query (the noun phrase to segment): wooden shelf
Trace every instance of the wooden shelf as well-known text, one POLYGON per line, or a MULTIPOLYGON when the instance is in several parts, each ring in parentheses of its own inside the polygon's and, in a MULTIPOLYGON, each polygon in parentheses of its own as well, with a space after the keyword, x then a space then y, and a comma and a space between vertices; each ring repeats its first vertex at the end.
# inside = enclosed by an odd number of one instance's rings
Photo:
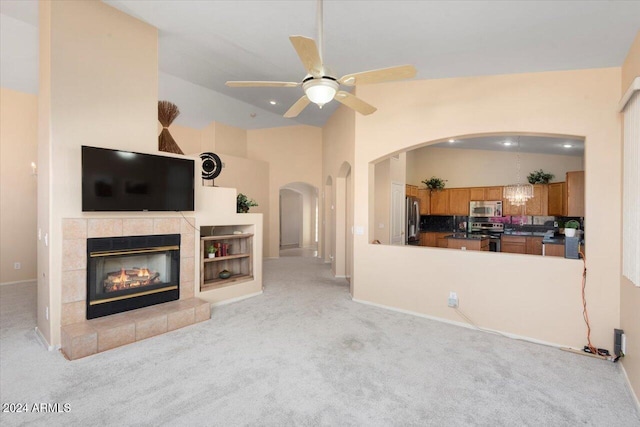
POLYGON ((201 291, 227 286, 254 279, 252 275, 246 274, 236 274, 238 275, 233 275, 227 279, 221 279, 219 278, 206 281, 201 285, 201 291))
POLYGON ((227 286, 230 286, 247 281, 253 280, 253 233, 245 233, 241 234, 231 234, 207 236, 200 237, 200 292, 208 291, 227 286), (207 249, 214 244, 218 246, 226 245, 228 252, 238 252, 212 258, 208 258, 207 249), (224 270, 230 271, 232 275, 226 279, 219 278, 219 273, 224 270))
POLYGON ((234 254, 220 257, 208 258, 204 258, 204 262, 206 263, 211 262, 216 262, 233 259, 244 258, 250 257, 251 255, 247 253, 243 253, 239 254, 234 254))

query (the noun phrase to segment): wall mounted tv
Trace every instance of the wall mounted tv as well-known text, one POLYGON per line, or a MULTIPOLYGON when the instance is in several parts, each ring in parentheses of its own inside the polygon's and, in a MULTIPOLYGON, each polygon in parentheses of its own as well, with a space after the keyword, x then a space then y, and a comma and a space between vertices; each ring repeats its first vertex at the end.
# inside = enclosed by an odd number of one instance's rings
POLYGON ((194 161, 189 159, 176 158, 85 146, 82 146, 82 211, 194 211, 194 161))

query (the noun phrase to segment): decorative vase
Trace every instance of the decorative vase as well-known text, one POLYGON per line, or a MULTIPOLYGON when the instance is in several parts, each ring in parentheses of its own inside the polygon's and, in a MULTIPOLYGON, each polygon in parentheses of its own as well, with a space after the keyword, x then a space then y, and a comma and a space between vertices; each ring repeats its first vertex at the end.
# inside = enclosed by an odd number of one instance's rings
POLYGON ((213 253, 208 253, 208 258, 215 258, 215 255, 217 254, 213 253))
POLYGON ((576 234, 576 229, 570 228, 565 228, 564 233, 565 231, 565 236, 570 237, 574 237, 576 234))
POLYGON ((227 270, 224 270, 219 273, 219 278, 222 279, 228 279, 231 275, 232 274, 231 272, 227 270))

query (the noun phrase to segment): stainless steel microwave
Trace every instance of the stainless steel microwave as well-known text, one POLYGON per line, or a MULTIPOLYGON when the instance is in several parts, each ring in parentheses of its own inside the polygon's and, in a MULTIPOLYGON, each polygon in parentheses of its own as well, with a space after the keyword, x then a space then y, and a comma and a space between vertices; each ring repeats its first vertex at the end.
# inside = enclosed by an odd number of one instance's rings
POLYGON ((470 211, 469 216, 474 217, 501 217, 503 213, 502 205, 502 201, 470 201, 470 211))

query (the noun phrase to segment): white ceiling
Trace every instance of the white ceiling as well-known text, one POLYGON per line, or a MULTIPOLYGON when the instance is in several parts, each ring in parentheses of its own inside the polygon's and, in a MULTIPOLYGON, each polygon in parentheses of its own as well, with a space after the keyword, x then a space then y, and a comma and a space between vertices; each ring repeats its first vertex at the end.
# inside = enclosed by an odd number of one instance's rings
MULTIPOLYGON (((324 6, 324 59, 337 75, 403 64, 414 64, 418 70, 417 79, 425 79, 620 66, 640 26, 640 1, 478 1, 326 0, 324 6)), ((302 88, 228 88, 223 84, 228 80, 263 80, 300 81, 306 74, 288 39, 289 34, 316 38, 316 2, 312 0, 235 0, 199 1, 103 0, 109 4, 159 28, 160 96, 178 104, 183 114, 175 122, 199 128, 214 120, 248 129, 299 124, 322 125, 338 105, 334 101, 320 110, 312 104, 295 120, 280 117, 302 94, 302 88)), ((37 2, 1 0, 0 5, 1 23, 0 83, 6 87, 37 91, 37 72, 32 69, 37 62, 37 2)))
POLYGON ((580 157, 584 156, 584 139, 576 137, 557 137, 503 134, 505 135, 499 135, 476 137, 460 139, 451 139, 441 143, 430 145, 432 147, 460 149, 466 149, 529 153, 573 156, 580 157), (565 147, 565 145, 570 145, 570 147, 565 147))

